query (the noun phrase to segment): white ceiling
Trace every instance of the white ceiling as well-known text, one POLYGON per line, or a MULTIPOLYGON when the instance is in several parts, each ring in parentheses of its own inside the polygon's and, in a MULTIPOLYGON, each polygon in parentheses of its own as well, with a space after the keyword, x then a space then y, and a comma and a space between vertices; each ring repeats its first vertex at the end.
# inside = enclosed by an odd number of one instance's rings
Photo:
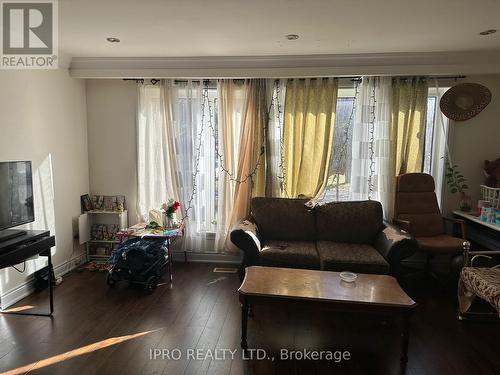
POLYGON ((500 0, 213 0, 59 0, 60 49, 67 57, 168 57, 191 56, 249 56, 272 55, 347 54, 454 51, 481 51, 500 50, 500 0), (499 29, 499 33, 489 36, 480 36, 479 32, 487 29, 499 29), (300 35, 300 40, 287 41, 284 36, 291 33, 300 35), (105 40, 110 36, 121 38, 121 43, 111 44, 105 40))

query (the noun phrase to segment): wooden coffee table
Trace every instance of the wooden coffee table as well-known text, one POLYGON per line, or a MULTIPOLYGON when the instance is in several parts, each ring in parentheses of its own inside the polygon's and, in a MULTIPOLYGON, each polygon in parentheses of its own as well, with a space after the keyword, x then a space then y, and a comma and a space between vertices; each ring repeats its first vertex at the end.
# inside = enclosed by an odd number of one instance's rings
POLYGON ((408 346, 410 326, 410 315, 417 304, 402 290, 394 276, 359 274, 355 283, 346 283, 341 280, 338 272, 306 270, 255 266, 247 267, 244 280, 238 291, 242 309, 242 320, 241 347, 247 350, 247 324, 249 305, 273 302, 299 302, 312 308, 319 307, 344 311, 396 314, 403 318, 403 328, 401 348, 401 362, 406 363, 408 359, 408 346))

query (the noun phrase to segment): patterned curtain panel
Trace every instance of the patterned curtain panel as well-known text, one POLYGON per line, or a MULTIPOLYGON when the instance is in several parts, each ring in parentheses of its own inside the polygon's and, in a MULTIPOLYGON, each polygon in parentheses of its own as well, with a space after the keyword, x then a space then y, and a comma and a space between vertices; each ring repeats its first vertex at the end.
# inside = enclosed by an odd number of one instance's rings
POLYGON ((284 112, 284 137, 283 141, 284 147, 283 174, 283 196, 292 198, 297 197, 318 198, 323 192, 326 187, 330 166, 333 144, 337 95, 337 80, 333 78, 326 79, 310 79, 289 81, 287 85, 284 112))
POLYGON ((395 175, 392 161, 391 128, 391 109, 392 77, 363 77, 359 88, 352 139, 351 190, 351 200, 362 200, 371 199, 380 201, 384 208, 384 215, 386 219, 392 218, 395 175))
POLYGON ((393 82, 393 94, 392 129, 391 131, 394 143, 393 156, 395 160, 395 170, 397 175, 405 173, 418 172, 422 171, 423 156, 423 152, 425 141, 425 128, 427 104, 428 88, 427 80, 420 78, 402 79, 396 78, 393 82))

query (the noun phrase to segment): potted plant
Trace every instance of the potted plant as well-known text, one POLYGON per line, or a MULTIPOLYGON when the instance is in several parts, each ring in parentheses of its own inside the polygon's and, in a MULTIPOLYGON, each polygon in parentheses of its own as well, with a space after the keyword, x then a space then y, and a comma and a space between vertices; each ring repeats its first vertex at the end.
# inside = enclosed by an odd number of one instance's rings
POLYGON ((458 171, 458 165, 452 165, 447 159, 445 165, 446 171, 445 175, 446 177, 446 181, 451 193, 453 194, 458 193, 460 194, 460 199, 459 210, 466 212, 470 212, 472 207, 471 197, 465 193, 468 187, 466 178, 458 171))

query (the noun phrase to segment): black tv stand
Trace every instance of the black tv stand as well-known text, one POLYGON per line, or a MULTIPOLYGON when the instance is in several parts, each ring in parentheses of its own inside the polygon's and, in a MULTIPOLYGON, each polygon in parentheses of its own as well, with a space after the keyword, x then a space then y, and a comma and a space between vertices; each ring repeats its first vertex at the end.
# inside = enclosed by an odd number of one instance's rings
POLYGON ((23 230, 11 229, 7 229, 9 230, 4 230, 0 231, 0 242, 8 241, 8 240, 21 236, 23 236, 27 234, 27 231, 23 230))
MULTIPOLYGON (((55 237, 50 235, 50 231, 28 230, 23 235, 19 235, 4 241, 0 242, 0 269, 14 266, 36 255, 47 257, 49 270, 52 270, 51 248, 55 246, 55 237)), ((53 290, 52 277, 48 276, 49 309, 48 313, 23 311, 17 311, 15 308, 7 311, 0 311, 1 314, 32 315, 39 316, 52 316, 54 308, 53 297, 53 290)))

